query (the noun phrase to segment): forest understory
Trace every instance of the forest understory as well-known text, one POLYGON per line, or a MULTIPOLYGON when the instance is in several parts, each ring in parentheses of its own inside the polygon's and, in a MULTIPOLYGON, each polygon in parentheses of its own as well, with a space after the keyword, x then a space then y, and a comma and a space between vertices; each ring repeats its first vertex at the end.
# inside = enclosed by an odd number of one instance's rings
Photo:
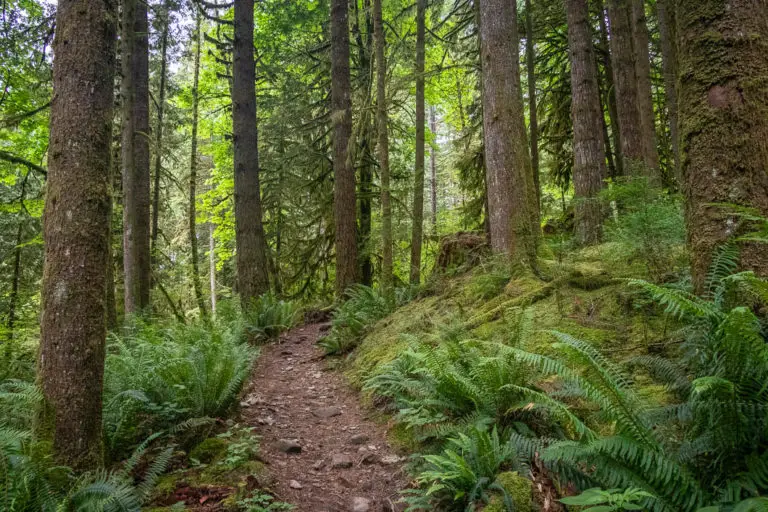
POLYGON ((768 512, 768 0, 2 0, 0 7, 0 512, 261 512, 289 510, 312 512, 768 512))

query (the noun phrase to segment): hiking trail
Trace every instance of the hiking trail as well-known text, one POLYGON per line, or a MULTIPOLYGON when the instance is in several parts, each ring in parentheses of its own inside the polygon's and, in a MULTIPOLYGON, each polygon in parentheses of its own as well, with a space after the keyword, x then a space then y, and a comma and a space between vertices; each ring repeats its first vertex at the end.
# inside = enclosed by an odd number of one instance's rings
POLYGON ((277 499, 295 505, 298 512, 381 512, 402 510, 402 505, 397 504, 400 490, 407 487, 408 480, 403 468, 405 457, 398 455, 387 440, 386 427, 373 421, 370 412, 361 405, 358 393, 349 387, 340 374, 328 368, 322 352, 316 343, 329 324, 310 324, 295 328, 282 335, 278 342, 263 347, 242 402, 242 421, 255 428, 254 432, 261 437, 260 455, 266 463, 277 499))

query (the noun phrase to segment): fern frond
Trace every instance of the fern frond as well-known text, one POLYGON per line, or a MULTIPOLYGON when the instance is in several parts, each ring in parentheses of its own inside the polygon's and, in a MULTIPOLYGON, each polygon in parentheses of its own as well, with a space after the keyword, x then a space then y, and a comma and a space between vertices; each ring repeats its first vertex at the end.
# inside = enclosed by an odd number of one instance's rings
POLYGON ((628 279, 627 282, 630 286, 634 286, 642 289, 649 293, 657 303, 665 307, 665 312, 670 315, 679 319, 692 318, 702 318, 717 321, 721 316, 720 312, 711 304, 692 294, 681 290, 668 288, 656 285, 643 280, 635 279, 628 279))

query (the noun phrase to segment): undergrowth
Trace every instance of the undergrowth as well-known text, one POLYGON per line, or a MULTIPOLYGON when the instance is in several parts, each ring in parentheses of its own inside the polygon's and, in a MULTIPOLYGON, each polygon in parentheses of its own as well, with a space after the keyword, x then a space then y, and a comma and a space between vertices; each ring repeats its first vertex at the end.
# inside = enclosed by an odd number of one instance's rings
POLYGON ((373 288, 361 285, 355 285, 347 291, 348 299, 334 313, 330 332, 320 340, 319 344, 328 355, 343 355, 354 349, 361 340, 368 328, 377 321, 385 317, 393 311, 393 305, 381 294, 373 288))

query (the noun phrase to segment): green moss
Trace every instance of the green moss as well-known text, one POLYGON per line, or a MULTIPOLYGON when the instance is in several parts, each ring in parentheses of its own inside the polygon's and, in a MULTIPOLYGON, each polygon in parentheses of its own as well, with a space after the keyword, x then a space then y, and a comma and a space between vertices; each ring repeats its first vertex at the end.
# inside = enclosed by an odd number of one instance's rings
MULTIPOLYGON (((515 472, 505 472, 498 475, 495 483, 503 487, 512 500, 515 512, 532 512, 533 508, 532 492, 533 486, 531 481, 515 472)), ((506 512, 503 496, 497 493, 492 498, 489 504, 484 510, 487 512, 506 512)))
POLYGON ((192 449, 189 455, 190 459, 196 460, 204 464, 209 464, 219 460, 225 456, 227 451, 228 443, 227 441, 221 438, 214 437, 206 439, 192 449))

